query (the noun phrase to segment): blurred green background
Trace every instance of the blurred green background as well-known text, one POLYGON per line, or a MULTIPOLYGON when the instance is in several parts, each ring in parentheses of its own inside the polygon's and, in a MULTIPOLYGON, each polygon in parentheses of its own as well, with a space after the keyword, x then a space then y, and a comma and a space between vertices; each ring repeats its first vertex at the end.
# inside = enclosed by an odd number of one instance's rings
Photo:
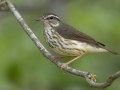
MULTIPOLYGON (((45 58, 23 30, 20 25, 10 11, 6 12, 0 12, 0 90, 100 90, 95 88, 90 87, 86 81, 82 78, 62 71, 55 65, 45 58)), ((120 53, 120 0, 11 0, 15 6, 26 22, 36 35, 45 47, 50 51, 49 47, 47 46, 43 36, 43 26, 41 22, 36 22, 35 20, 40 17, 41 17, 43 13, 48 12, 52 12, 58 15, 62 21, 89 35, 98 41, 106 45, 106 48, 113 50, 120 53)), ((113 55, 109 53, 99 53, 95 54, 87 54, 77 60, 69 65, 73 68, 94 73, 97 77, 97 82, 103 82, 112 74, 120 70, 120 57, 113 55)), ((111 86, 104 90, 120 90, 120 79, 117 79, 111 86)), ((63 62, 67 62, 64 59, 63 62)))

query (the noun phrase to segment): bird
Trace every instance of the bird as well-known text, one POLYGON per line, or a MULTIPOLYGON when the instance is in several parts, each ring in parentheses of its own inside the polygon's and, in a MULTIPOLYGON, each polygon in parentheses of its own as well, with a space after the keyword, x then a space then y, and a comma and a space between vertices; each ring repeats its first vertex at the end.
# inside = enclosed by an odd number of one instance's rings
MULTIPOLYGON (((82 56, 83 55, 87 53, 92 53, 105 52, 109 52, 116 55, 120 55, 120 54, 111 50, 105 48, 105 45, 97 41, 91 37, 86 34, 85 34, 82 32, 77 30, 71 26, 62 22, 56 14, 52 13, 44 13, 42 17, 37 19, 36 21, 39 21, 43 22, 44 31, 43 34, 48 45, 52 50, 61 55, 63 55, 63 57, 60 57, 61 58, 73 57, 73 59, 65 63, 62 63, 61 68, 65 68, 64 67, 69 65, 72 62, 76 60, 82 56)), ((58 56, 56 56, 57 59, 57 57, 59 58, 58 56)))

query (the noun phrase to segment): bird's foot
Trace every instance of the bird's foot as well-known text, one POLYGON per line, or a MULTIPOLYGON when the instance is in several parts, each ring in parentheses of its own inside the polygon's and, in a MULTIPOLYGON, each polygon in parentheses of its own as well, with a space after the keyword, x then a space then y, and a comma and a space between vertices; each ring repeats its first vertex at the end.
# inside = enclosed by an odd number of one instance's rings
POLYGON ((61 69, 62 71, 64 67, 68 66, 69 63, 62 63, 60 67, 61 67, 61 69))
POLYGON ((81 56, 75 56, 77 57, 73 56, 76 57, 71 60, 65 63, 62 63, 60 67, 62 68, 60 69, 62 69, 67 66, 72 62, 79 58, 81 56))

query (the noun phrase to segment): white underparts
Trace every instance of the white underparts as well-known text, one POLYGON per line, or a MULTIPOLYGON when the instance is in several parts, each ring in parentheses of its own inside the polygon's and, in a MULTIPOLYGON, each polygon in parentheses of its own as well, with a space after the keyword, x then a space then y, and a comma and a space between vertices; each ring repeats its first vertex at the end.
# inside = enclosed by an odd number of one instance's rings
MULTIPOLYGON (((49 24, 46 24, 44 28, 45 30, 44 29, 44 34, 46 41, 48 44, 52 49, 53 50, 58 53, 66 56, 80 56, 84 54, 85 53, 91 53, 104 52, 108 52, 107 50, 102 48, 98 48, 94 46, 92 46, 86 43, 78 41, 67 39, 64 38, 60 36, 57 32, 53 30, 49 24)), ((57 27, 57 24, 56 25, 57 27)))

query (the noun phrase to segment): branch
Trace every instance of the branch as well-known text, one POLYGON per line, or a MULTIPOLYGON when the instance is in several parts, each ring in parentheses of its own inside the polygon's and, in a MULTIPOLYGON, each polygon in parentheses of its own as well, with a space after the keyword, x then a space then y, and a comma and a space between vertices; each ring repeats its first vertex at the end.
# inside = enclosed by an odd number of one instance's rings
MULTIPOLYGON (((45 57, 49 59, 51 62, 51 60, 54 56, 49 53, 41 43, 32 31, 25 22, 21 16, 12 3, 8 0, 4 0, 4 1, 0 3, 1 6, 3 3, 6 4, 15 17, 22 27, 23 29, 34 43, 45 57)), ((94 75, 91 73, 87 72, 74 69, 68 66, 64 67, 63 66, 63 70, 67 72, 75 75, 78 76, 85 78, 88 83, 91 87, 100 88, 105 88, 111 85, 113 82, 114 81, 118 78, 120 77, 120 71, 117 72, 109 77, 105 82, 101 83, 96 83, 95 80, 95 75, 94 75)), ((53 60, 53 63, 59 67, 63 64, 58 60, 53 60)))

